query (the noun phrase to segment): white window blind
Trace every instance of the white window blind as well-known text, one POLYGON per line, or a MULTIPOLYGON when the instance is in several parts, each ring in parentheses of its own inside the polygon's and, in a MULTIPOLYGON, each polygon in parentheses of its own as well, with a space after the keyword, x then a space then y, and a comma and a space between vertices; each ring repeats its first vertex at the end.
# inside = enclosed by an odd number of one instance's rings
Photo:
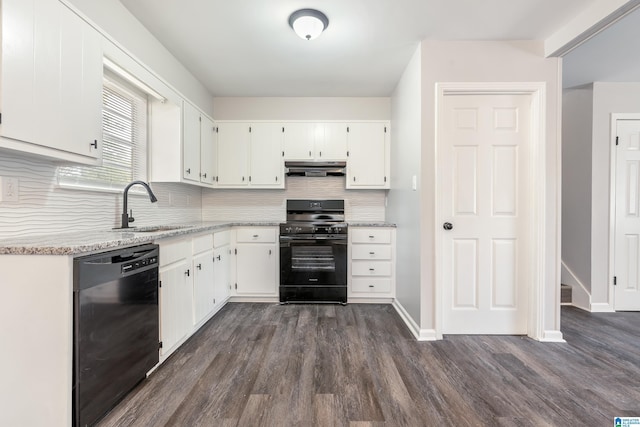
POLYGON ((102 166, 75 166, 58 168, 58 180, 60 185, 87 188, 114 190, 120 191, 129 183, 134 180, 146 180, 147 164, 146 160, 147 136, 147 101, 146 94, 113 76, 105 70, 105 76, 103 84, 102 135, 102 166))

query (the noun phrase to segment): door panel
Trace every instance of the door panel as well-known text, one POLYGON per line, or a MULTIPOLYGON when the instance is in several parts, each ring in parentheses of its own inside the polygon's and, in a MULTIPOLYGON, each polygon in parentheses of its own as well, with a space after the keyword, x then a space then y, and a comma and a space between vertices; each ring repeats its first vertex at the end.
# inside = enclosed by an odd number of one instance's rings
POLYGON ((439 121, 439 165, 441 220, 452 225, 451 230, 443 229, 441 262, 443 286, 443 334, 527 334, 528 240, 530 219, 527 207, 529 183, 530 107, 531 99, 529 95, 479 95, 445 95, 439 121))
POLYGON ((614 309, 620 311, 640 311, 640 211, 639 207, 640 193, 640 120, 617 120, 616 127, 618 139, 618 144, 616 148, 616 159, 615 234, 614 275, 616 279, 614 302, 614 309))

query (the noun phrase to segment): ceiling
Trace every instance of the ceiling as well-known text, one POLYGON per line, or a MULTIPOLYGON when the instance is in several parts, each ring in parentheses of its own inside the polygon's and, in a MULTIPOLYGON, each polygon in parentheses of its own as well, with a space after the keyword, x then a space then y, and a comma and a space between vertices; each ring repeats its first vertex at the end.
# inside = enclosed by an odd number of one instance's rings
POLYGON ((596 0, 283 0, 120 0, 165 47, 215 96, 389 96, 393 91, 404 69, 420 41, 425 39, 446 40, 544 40, 596 0), (309 7, 321 10, 331 20, 327 29, 318 39, 308 41, 298 38, 288 25, 288 16, 296 10, 309 7))

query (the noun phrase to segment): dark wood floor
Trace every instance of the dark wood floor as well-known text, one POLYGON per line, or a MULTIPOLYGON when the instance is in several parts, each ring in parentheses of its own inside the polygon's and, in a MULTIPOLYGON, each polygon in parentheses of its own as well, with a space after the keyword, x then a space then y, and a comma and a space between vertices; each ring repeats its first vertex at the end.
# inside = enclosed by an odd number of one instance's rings
POLYGON ((611 426, 615 416, 640 416, 640 313, 591 314, 571 307, 562 307, 562 330, 567 343, 540 343, 524 337, 488 336, 451 336, 437 342, 416 342, 390 305, 358 305, 338 306, 247 304, 228 305, 105 418, 100 426, 475 426, 611 426))

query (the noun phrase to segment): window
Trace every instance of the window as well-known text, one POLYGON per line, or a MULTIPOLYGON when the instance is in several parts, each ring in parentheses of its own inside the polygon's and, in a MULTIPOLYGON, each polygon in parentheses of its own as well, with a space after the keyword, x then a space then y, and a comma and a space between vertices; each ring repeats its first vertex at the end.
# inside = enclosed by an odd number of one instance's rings
POLYGON ((105 76, 103 84, 102 135, 102 166, 75 166, 58 168, 58 180, 60 185, 85 188, 115 190, 120 191, 129 183, 134 180, 146 180, 147 163, 146 159, 147 137, 147 95, 105 70, 105 76))

